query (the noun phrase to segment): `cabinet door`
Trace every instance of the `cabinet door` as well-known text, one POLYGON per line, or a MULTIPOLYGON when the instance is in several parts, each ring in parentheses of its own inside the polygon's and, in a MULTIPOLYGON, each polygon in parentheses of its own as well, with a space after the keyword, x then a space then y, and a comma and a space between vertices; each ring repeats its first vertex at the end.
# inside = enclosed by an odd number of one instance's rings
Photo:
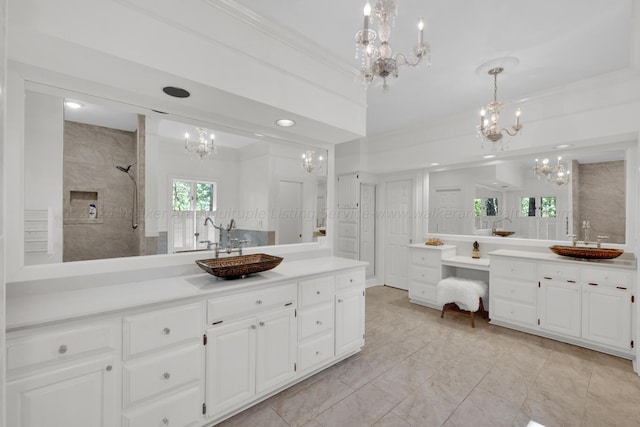
POLYGON ((584 285, 583 306, 583 338, 596 343, 621 349, 629 350, 631 346, 631 295, 629 291, 596 286, 584 285))
POLYGON ((116 389, 118 374, 114 368, 114 359, 112 355, 108 355, 32 376, 11 382, 7 384, 7 425, 17 427, 63 426, 68 427, 107 427, 114 426, 118 416, 118 409, 116 405, 116 389))
POLYGON ((293 307, 263 315, 258 316, 257 341, 256 352, 256 392, 260 393, 292 378, 295 374, 296 352, 296 323, 295 312, 293 307))
POLYGON ((574 337, 580 337, 581 333, 581 296, 579 284, 557 281, 543 281, 540 288, 541 296, 539 300, 538 313, 541 329, 550 331, 574 337))
POLYGON ((335 323, 336 331, 336 356, 341 355, 351 350, 361 347, 364 343, 364 308, 365 300, 363 288, 359 288, 348 291, 342 292, 336 295, 336 319, 335 323))
POLYGON ((227 325, 207 329, 206 370, 206 389, 208 413, 213 414, 240 404, 255 393, 255 352, 256 318, 250 318, 245 320, 234 322, 227 325))

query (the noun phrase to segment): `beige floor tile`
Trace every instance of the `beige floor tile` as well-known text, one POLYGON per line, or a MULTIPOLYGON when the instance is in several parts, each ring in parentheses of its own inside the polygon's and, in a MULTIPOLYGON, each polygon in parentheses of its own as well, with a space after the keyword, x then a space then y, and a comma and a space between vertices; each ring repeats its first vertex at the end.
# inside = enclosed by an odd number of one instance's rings
POLYGON ((472 426, 479 427, 483 426, 492 427, 509 427, 519 411, 520 405, 489 392, 477 389, 475 389, 462 403, 454 412, 449 419, 455 426, 472 426))
POLYGON ((219 424, 220 427, 253 427, 257 426, 266 427, 287 427, 288 425, 276 412, 270 405, 259 405, 243 412, 219 424))
POLYGON ((394 366, 396 363, 388 359, 382 354, 378 352, 373 352, 354 359, 342 367, 336 374, 338 379, 355 389, 359 388, 380 375, 394 366))
POLYGON ((333 376, 329 375, 317 381, 295 394, 288 396, 284 396, 275 400, 272 405, 276 412, 287 422, 289 426, 299 426, 303 425, 316 416, 336 403, 340 401, 352 393, 354 389, 345 384, 333 376))
POLYGON ((461 402, 478 384, 488 372, 490 368, 481 360, 464 356, 456 359, 447 364, 431 377, 431 380, 439 383, 441 387, 447 390, 448 394, 461 402))
POLYGON ((394 414, 412 425, 424 427, 439 426, 443 424, 456 409, 462 400, 450 395, 448 391, 439 384, 431 380, 428 380, 418 388, 415 393, 409 395, 392 410, 394 414))
POLYGON ((387 414, 398 402, 394 397, 375 386, 371 384, 367 384, 338 403, 320 414, 314 420, 324 427, 347 426, 351 427, 364 426, 371 426, 387 414))
POLYGON ((572 401, 569 403, 555 399, 547 399, 539 400, 528 397, 525 401, 520 409, 529 419, 548 427, 559 426, 567 427, 580 426, 585 415, 586 397, 582 402, 572 401))
POLYGON ((407 359, 405 360, 376 378, 372 383, 388 393, 401 400, 413 392, 437 372, 436 368, 423 364, 413 359, 407 359))
POLYGON ((491 368, 491 369, 478 384, 477 389, 491 392, 515 404, 519 407, 527 397, 529 389, 535 380, 535 376, 529 375, 521 370, 521 369, 498 363, 491 368))
POLYGON ((640 424, 640 401, 637 396, 631 395, 624 399, 613 404, 597 398, 588 397, 586 402, 585 413, 582 425, 588 427, 617 426, 615 427, 638 427, 640 424))
POLYGON ((374 427, 411 427, 411 425, 397 416, 391 412, 384 416, 384 417, 374 424, 374 427))

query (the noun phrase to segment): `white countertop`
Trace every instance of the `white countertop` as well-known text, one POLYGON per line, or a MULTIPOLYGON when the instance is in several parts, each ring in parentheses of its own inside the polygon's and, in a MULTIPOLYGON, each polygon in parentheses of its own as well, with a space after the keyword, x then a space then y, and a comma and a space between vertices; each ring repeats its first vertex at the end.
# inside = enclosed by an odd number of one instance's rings
POLYGON ((191 275, 132 282, 47 293, 37 293, 7 297, 6 327, 8 331, 16 329, 52 323, 64 320, 78 319, 156 304, 183 300, 196 299, 203 296, 214 296, 235 293, 241 290, 248 290, 276 282, 295 280, 304 276, 326 273, 367 265, 365 262, 336 257, 322 257, 295 261, 284 261, 276 268, 243 279, 229 280, 221 279, 204 272, 191 275))
POLYGON ((445 244, 441 245, 428 245, 424 243, 416 243, 414 244, 406 245, 411 248, 419 248, 435 250, 437 250, 456 249, 456 245, 449 245, 445 244))
POLYGON ((549 252, 532 252, 516 250, 500 249, 489 253, 490 256, 499 256, 521 258, 546 261, 569 263, 575 264, 605 267, 610 267, 635 270, 636 268, 636 259, 618 258, 607 260, 583 259, 562 256, 549 252))
POLYGON ((454 256, 442 259, 442 264, 445 265, 465 268, 472 269, 476 270, 489 271, 490 262, 489 258, 474 258, 467 256, 460 256, 456 255, 458 256, 454 256))

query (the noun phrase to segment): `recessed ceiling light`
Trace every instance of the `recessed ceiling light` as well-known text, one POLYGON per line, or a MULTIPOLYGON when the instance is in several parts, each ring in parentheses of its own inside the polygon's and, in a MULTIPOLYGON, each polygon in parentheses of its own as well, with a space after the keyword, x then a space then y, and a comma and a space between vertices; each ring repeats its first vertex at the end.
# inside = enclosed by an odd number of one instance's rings
POLYGON ((441 164, 438 162, 434 162, 429 165, 433 166, 438 166, 441 164))
POLYGON ((83 104, 80 103, 76 101, 68 100, 64 102, 65 106, 74 109, 78 109, 83 107, 83 104))
POLYGON ((293 120, 287 119, 280 119, 276 121, 276 123, 277 125, 283 127, 291 127, 295 125, 295 123, 293 120))
POLYGON ((483 159, 491 159, 496 157, 496 155, 490 154, 489 155, 485 155, 484 154, 483 159))
POLYGON ((563 149, 568 148, 573 146, 573 144, 559 144, 561 145, 553 146, 554 149, 563 149))
POLYGON ((177 87, 167 86, 162 89, 164 93, 170 96, 178 98, 186 98, 190 96, 190 92, 182 88, 177 87))

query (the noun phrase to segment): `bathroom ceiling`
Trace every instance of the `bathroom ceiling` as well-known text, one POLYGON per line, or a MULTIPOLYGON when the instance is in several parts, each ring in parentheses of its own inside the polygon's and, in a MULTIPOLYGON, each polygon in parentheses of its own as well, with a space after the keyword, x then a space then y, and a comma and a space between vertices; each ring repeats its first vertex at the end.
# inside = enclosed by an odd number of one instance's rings
MULTIPOLYGON (((511 115, 510 104, 583 80, 631 67, 633 52, 638 49, 640 37, 631 0, 507 0, 486 0, 478 3, 465 0, 400 0, 398 16, 389 41, 394 51, 409 51, 415 43, 417 18, 423 16, 426 21, 425 40, 431 44, 431 67, 401 68, 399 77, 385 94, 379 86, 371 85, 368 90, 367 137, 435 122, 453 114, 478 110, 493 98, 493 81, 486 73, 475 73, 478 67, 489 60, 507 56, 519 58, 519 64, 500 75, 498 81, 498 98, 508 104, 505 114, 511 115)), ((318 48, 331 53, 356 67, 354 34, 362 25, 364 0, 296 0, 235 0, 240 4, 271 20, 283 25, 318 44, 318 48)), ((526 102, 522 102, 523 121, 526 125, 526 102)))

